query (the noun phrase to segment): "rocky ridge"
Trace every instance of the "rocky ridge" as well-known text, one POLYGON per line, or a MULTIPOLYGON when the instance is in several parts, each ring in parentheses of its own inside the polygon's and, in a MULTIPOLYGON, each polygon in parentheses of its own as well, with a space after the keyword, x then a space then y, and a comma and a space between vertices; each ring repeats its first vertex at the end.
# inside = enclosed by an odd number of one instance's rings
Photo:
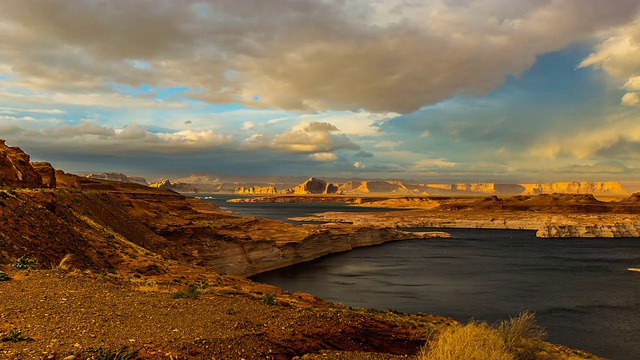
POLYGON ((155 188, 170 190, 175 191, 179 193, 197 193, 196 189, 190 184, 176 182, 172 183, 168 178, 159 182, 151 184, 148 186, 155 188))
POLYGON ((146 179, 142 177, 133 176, 129 176, 121 173, 111 173, 93 174, 87 174, 86 178, 112 181, 116 181, 126 183, 133 183, 143 185, 149 185, 146 179))

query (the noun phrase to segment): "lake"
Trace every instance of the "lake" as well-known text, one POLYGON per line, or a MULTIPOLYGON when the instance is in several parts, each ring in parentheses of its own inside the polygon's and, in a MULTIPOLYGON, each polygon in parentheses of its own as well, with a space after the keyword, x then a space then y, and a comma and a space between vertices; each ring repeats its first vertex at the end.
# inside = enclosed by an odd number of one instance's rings
MULTIPOLYGON (((640 287, 640 274, 627 271, 628 267, 640 265, 640 241, 636 239, 540 239, 531 231, 446 229, 453 235, 453 239, 434 239, 396 242, 330 255, 314 261, 256 275, 251 279, 275 285, 287 290, 308 292, 331 301, 364 308, 391 309, 413 313, 420 312, 448 316, 463 321, 473 318, 492 323, 527 310, 535 311, 540 324, 548 330, 548 341, 586 350, 610 359, 640 359, 640 287)), ((259 203, 244 203, 253 214, 268 213, 273 217, 298 216, 305 211, 340 211, 342 204, 270 204, 280 206, 278 211, 259 203)), ((352 211, 358 211, 358 207, 347 207, 352 211)))

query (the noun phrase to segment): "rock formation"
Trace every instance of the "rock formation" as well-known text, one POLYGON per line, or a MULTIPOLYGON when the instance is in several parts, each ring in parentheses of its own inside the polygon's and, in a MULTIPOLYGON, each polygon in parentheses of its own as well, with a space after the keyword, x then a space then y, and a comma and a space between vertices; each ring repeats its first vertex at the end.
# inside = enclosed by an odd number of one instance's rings
POLYGON ((181 193, 197 193, 196 189, 190 184, 180 183, 181 182, 171 183, 169 179, 165 179, 157 183, 151 184, 150 186, 155 188, 172 190, 181 193))
POLYGON ((35 171, 41 176, 42 180, 42 187, 49 188, 56 188, 56 171, 50 163, 46 162, 32 162, 31 164, 35 171))
POLYGON ((523 194, 527 195, 540 194, 563 193, 564 194, 629 194, 629 192, 623 188, 619 182, 555 182, 551 183, 519 184, 525 188, 523 194))
POLYGON ((536 236, 542 238, 605 238, 628 237, 640 237, 640 223, 628 221, 629 222, 620 222, 613 224, 599 224, 595 223, 587 224, 583 223, 573 224, 546 223, 541 226, 536 233, 536 236))
POLYGON ((338 187, 333 184, 320 179, 317 179, 312 177, 308 179, 308 180, 292 189, 286 189, 283 194, 307 195, 320 194, 338 194, 338 187))
POLYGON ((399 194, 408 194, 413 193, 401 181, 390 181, 374 180, 372 181, 350 181, 342 185, 339 189, 340 192, 346 194, 368 194, 372 193, 399 194))
POLYGON ((93 174, 93 173, 86 176, 87 178, 104 180, 124 182, 125 183, 134 183, 148 186, 148 183, 146 179, 142 177, 129 176, 121 173, 111 173, 93 174))
POLYGON ((277 189, 273 186, 268 186, 264 187, 258 186, 254 186, 252 187, 247 187, 249 188, 242 187, 236 188, 234 192, 235 194, 252 195, 266 195, 277 194, 277 189))
POLYGON ((30 162, 30 156, 17 147, 10 147, 5 144, 5 140, 0 139, 0 186, 4 186, 28 188, 40 188, 43 184, 42 178, 34 169, 30 162))
POLYGON ((80 178, 79 176, 68 174, 61 170, 55 170, 56 182, 56 187, 66 189, 81 189, 80 178))

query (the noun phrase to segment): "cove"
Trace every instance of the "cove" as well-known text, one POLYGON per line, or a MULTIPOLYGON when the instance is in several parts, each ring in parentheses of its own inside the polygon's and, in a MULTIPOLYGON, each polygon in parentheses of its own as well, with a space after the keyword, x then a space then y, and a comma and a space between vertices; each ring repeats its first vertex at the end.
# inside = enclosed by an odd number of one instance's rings
MULTIPOLYGON (((454 239, 436 239, 399 242, 358 249, 253 276, 253 280, 278 286, 286 290, 307 292, 331 301, 364 308, 391 309, 413 313, 420 312, 451 317, 465 322, 473 318, 492 322, 512 316, 526 309, 537 312, 538 322, 548 330, 548 341, 586 350, 611 359, 640 359, 638 324, 640 320, 640 274, 627 271, 628 267, 640 265, 640 242, 636 239, 538 239, 531 231, 494 230, 440 229, 451 233, 454 239)), ((414 229, 422 231, 434 229, 414 229)))

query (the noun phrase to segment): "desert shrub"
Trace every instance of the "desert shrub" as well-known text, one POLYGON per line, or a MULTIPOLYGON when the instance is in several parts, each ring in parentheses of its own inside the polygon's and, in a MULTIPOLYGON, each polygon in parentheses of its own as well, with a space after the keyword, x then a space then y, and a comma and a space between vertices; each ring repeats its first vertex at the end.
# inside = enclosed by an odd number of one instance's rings
POLYGON ((540 351, 541 343, 546 337, 546 330, 537 324, 534 313, 528 311, 524 311, 516 317, 509 318, 498 323, 496 327, 508 350, 520 360, 535 359, 539 357, 537 355, 540 351))
POLYGON ((275 293, 273 294, 264 294, 261 298, 264 304, 271 306, 275 305, 276 303, 275 298, 276 300, 276 295, 275 293))
POLYGON ((105 350, 103 346, 99 346, 101 347, 97 350, 98 354, 97 360, 132 360, 136 358, 140 350, 130 351, 126 346, 119 349, 115 351, 111 350, 112 349, 105 350))
POLYGON ((458 360, 462 359, 471 360, 514 360, 513 355, 509 353, 502 338, 498 332, 485 323, 480 323, 472 322, 466 325, 459 325, 448 328, 439 334, 437 338, 429 342, 429 349, 423 348, 422 352, 418 355, 418 360, 458 360))
POLYGON ((417 360, 480 359, 511 360, 530 360, 551 359, 550 354, 546 353, 543 341, 546 336, 546 331, 537 324, 534 312, 524 311, 516 317, 501 321, 492 327, 484 323, 472 322, 466 325, 454 326, 445 330, 436 338, 428 343, 428 347, 424 347, 417 360))
POLYGON ((38 263, 35 259, 24 256, 22 256, 12 265, 14 268, 22 270, 30 269, 34 269, 36 268, 38 263))
POLYGON ((198 285, 196 284, 191 284, 187 289, 187 290, 183 292, 181 291, 170 294, 170 297, 174 299, 186 298, 193 299, 198 299, 201 294, 199 290, 198 289, 198 285))
POLYGON ((11 280, 11 277, 5 272, 0 270, 0 281, 6 281, 11 280))
POLYGON ((29 341, 33 341, 33 339, 29 337, 22 335, 22 331, 21 330, 13 329, 11 332, 4 336, 0 338, 0 341, 5 342, 10 342, 29 341))

